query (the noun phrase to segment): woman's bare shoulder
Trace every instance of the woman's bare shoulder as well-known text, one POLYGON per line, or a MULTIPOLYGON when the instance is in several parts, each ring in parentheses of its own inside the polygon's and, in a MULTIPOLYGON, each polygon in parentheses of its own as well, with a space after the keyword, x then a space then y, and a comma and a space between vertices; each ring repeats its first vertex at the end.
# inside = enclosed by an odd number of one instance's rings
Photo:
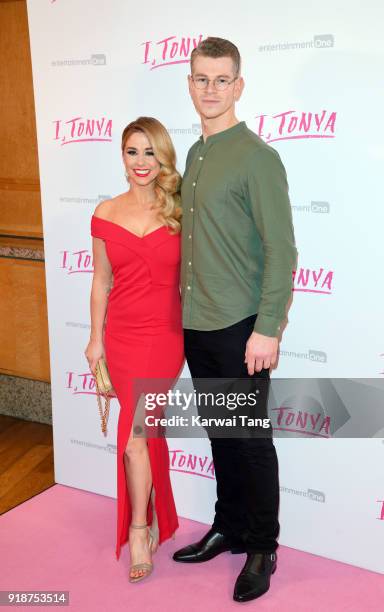
POLYGON ((107 219, 113 216, 113 212, 118 205, 119 205, 120 201, 125 194, 121 194, 109 199, 104 200, 97 205, 94 211, 94 216, 103 218, 107 219))

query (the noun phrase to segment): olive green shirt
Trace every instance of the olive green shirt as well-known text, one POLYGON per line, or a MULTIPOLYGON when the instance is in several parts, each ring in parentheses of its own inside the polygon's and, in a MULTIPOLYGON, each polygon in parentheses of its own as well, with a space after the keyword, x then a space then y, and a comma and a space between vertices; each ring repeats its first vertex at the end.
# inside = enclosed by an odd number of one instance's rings
POLYGON ((207 137, 204 143, 202 135, 188 152, 181 190, 182 206, 182 250, 181 285, 184 328, 209 331, 225 328, 253 314, 258 313, 254 328, 256 332, 273 337, 278 336, 286 314, 286 307, 292 291, 293 277, 297 257, 286 173, 278 153, 246 126, 244 120, 227 129, 207 137))

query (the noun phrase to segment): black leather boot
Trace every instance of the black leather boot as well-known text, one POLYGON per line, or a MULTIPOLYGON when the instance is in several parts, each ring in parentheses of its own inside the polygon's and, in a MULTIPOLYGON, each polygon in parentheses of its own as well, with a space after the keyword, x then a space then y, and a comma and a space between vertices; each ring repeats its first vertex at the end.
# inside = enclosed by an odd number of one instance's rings
POLYGON ((259 597, 268 591, 270 584, 270 576, 275 572, 277 565, 277 557, 276 553, 248 553, 246 562, 238 577, 235 585, 233 599, 238 602, 245 602, 259 597))
POLYGON ((207 561, 226 551, 230 551, 234 554, 245 552, 242 546, 234 544, 231 539, 217 531, 212 527, 200 541, 189 545, 175 552, 173 558, 175 561, 189 563, 197 563, 207 561))

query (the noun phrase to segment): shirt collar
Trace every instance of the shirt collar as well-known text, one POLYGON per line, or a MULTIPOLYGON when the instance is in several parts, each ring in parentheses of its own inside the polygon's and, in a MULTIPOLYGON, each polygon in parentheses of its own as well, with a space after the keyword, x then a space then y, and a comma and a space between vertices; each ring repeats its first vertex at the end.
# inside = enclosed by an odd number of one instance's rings
POLYGON ((240 121, 240 122, 231 127, 209 136, 207 138, 204 143, 203 136, 202 134, 199 139, 201 145, 207 145, 221 140, 229 136, 235 135, 237 133, 243 130, 247 127, 245 121, 240 121))

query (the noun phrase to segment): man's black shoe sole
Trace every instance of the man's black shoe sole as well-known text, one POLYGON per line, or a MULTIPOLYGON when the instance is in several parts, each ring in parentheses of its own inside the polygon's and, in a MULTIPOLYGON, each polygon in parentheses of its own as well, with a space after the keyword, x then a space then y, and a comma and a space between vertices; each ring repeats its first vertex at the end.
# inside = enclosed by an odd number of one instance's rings
POLYGON ((234 548, 222 551, 221 552, 203 559, 178 559, 173 557, 173 560, 177 562, 186 563, 200 563, 208 561, 213 559, 220 554, 224 553, 225 552, 230 552, 233 554, 246 554, 244 550, 240 548, 234 548))

